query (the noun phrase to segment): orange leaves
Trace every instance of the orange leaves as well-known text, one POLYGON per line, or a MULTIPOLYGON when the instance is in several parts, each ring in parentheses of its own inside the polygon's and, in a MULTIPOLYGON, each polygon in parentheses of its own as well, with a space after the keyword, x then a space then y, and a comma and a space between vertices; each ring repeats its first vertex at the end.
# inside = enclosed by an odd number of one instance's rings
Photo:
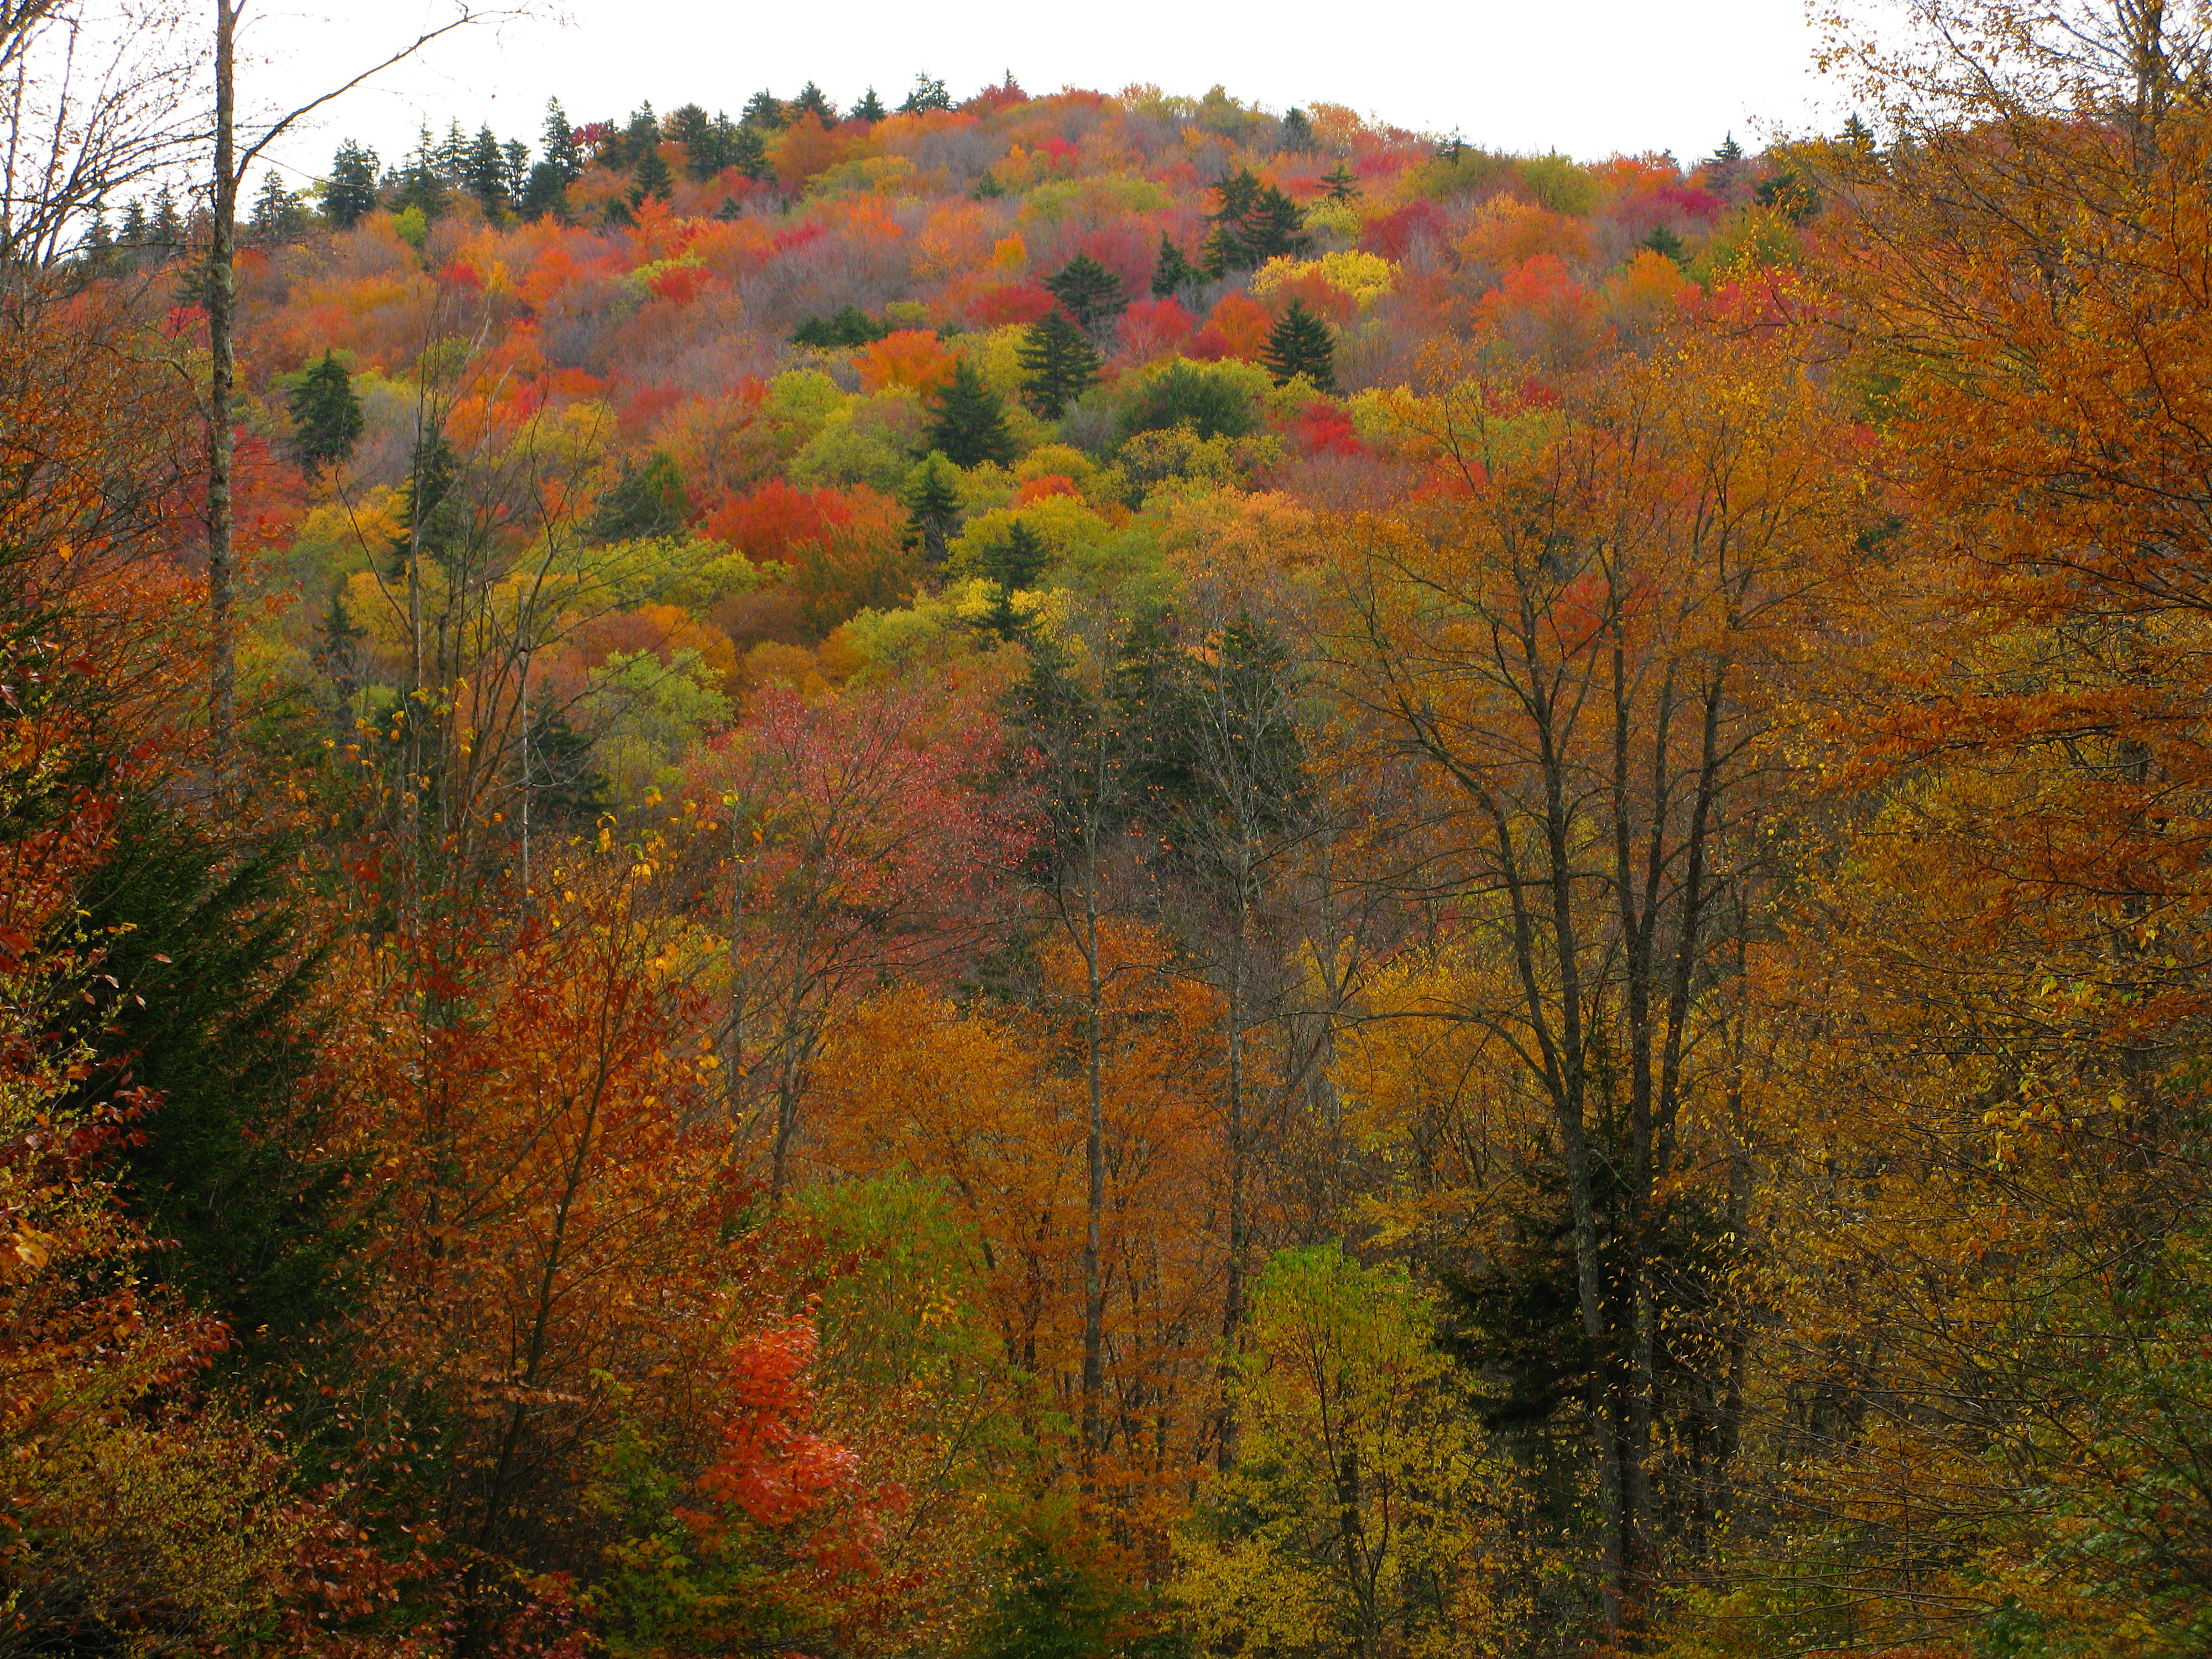
POLYGON ((1241 292, 1224 295, 1184 349, 1184 355, 1200 361, 1215 361, 1232 357, 1255 361, 1265 349, 1273 324, 1267 308, 1241 292))
POLYGON ((793 564, 805 544, 823 545, 864 518, 871 525, 889 524, 900 515, 896 503, 863 487, 843 492, 826 487, 805 492, 775 477, 742 498, 726 495, 722 504, 707 513, 701 527, 710 537, 730 544, 753 559, 793 564))
POLYGON ((854 360, 864 390, 872 394, 890 388, 903 388, 925 397, 951 375, 954 359, 933 330, 897 330, 856 351, 854 360))
POLYGON ((1501 287, 1484 295, 1476 310, 1480 325, 1514 348, 1522 356, 1551 372, 1568 371, 1588 362, 1604 342, 1607 327, 1595 295, 1569 274, 1564 263, 1557 255, 1542 253, 1509 270, 1501 287))

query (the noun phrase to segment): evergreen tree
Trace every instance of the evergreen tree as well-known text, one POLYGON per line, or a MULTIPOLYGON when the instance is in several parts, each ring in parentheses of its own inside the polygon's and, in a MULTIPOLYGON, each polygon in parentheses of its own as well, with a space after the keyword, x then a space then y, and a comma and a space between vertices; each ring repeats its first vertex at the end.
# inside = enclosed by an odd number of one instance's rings
POLYGON ((185 234, 171 188, 165 183, 156 192, 153 216, 147 232, 147 241, 152 245, 173 252, 184 246, 185 234))
POLYGON ((427 221, 440 217, 445 210, 447 185, 439 168, 436 152, 427 126, 420 133, 417 148, 402 169, 398 180, 398 205, 401 211, 411 207, 420 210, 427 221))
POLYGON ((824 127, 834 126, 838 119, 836 109, 816 83, 810 79, 789 106, 789 118, 794 119, 802 113, 813 114, 824 127))
POLYGON ((326 349, 325 356, 300 377, 289 395, 288 404, 293 427, 292 451, 299 465, 310 475, 349 457, 362 432, 365 420, 345 366, 326 349))
POLYGON ((522 744, 524 784, 532 822, 556 825, 590 825, 607 811, 609 781, 596 763, 596 751, 588 737, 576 731, 560 707, 550 701, 533 710, 522 744))
POLYGON ((950 112, 954 106, 944 82, 918 72, 914 89, 898 108, 901 114, 912 114, 930 112, 950 112))
POLYGON ((519 204, 526 188, 532 167, 528 145, 520 139, 506 141, 501 147, 501 181, 507 202, 510 206, 519 204))
POLYGON ((726 197, 715 215, 718 219, 725 221, 735 221, 744 217, 744 208, 736 197, 726 197))
POLYGON ((665 124, 667 137, 685 145, 688 157, 696 157, 703 144, 710 141, 711 122, 702 106, 696 103, 687 103, 672 112, 665 124))
POLYGON ((263 184, 254 200, 248 228, 252 240, 264 246, 295 240, 305 229, 305 215, 297 198, 286 189, 279 174, 272 169, 265 173, 263 184))
POLYGON ((1310 245, 1310 239, 1304 231, 1304 212, 1278 187, 1269 186, 1263 190, 1240 226, 1243 257, 1255 267, 1277 257, 1303 254, 1310 245))
POLYGON ((942 452, 954 465, 967 469, 988 462, 1006 465, 1017 453, 1000 397, 985 383, 969 356, 957 358, 951 377, 935 392, 935 411, 924 441, 931 450, 942 452))
POLYGON ((446 564, 459 540, 461 503, 455 492, 458 477, 455 459, 442 431, 430 430, 417 441, 401 494, 398 515, 400 532, 393 544, 394 556, 402 567, 416 548, 438 563, 446 564))
POLYGON ((1121 280, 1086 253, 1078 253, 1058 272, 1044 280, 1042 286, 1058 300, 1079 326, 1089 332, 1126 309, 1127 300, 1121 280))
POLYGON ((1302 300, 1293 299, 1271 331, 1261 360, 1279 386, 1302 374, 1322 392, 1334 392, 1333 343, 1327 324, 1310 311, 1302 300))
POLYGON ((1015 592, 1033 589, 1049 561, 1048 549, 1024 520, 1015 519, 1004 542, 987 550, 979 562, 980 573, 992 581, 995 589, 985 624, 1003 637, 1012 638, 1024 631, 1024 622, 1011 603, 1015 592))
POLYGON ((1359 195, 1360 190, 1356 179, 1345 162, 1340 161, 1335 167, 1322 179, 1331 201, 1342 202, 1359 195))
POLYGON ((329 1105, 313 1044, 299 1024, 325 953, 285 895, 295 849, 282 844, 239 850, 159 808, 141 803, 128 811, 107 857, 84 887, 77 922, 103 949, 100 975, 73 1016, 83 1036, 128 1065, 95 1067, 80 1086, 88 1097, 131 1086, 154 1091, 161 1107, 143 1120, 121 1162, 125 1191, 155 1236, 171 1243, 135 1264, 199 1308, 226 1314, 247 1364, 310 1363, 313 1336, 345 1308, 351 1286, 345 1261, 358 1235, 347 1220, 350 1161, 323 1150, 329 1105))
POLYGON ((1201 258, 1206 275, 1218 281, 1233 270, 1248 269, 1259 263, 1248 246, 1245 225, 1258 212, 1262 190, 1258 178, 1247 168, 1225 176, 1213 186, 1219 199, 1216 210, 1208 216, 1211 228, 1201 248, 1201 258))
POLYGON ((735 164, 738 159, 740 132, 738 126, 723 112, 718 112, 711 125, 708 137, 708 156, 714 171, 704 176, 710 178, 735 164))
POLYGON ((464 185, 467 179, 471 143, 460 127, 457 119, 450 119, 447 134, 439 143, 432 155, 432 163, 441 181, 450 187, 464 185))
POLYGON ((992 170, 986 168, 978 177, 969 191, 970 199, 985 200, 999 198, 1006 194, 1004 187, 996 179, 992 170))
POLYGON ((770 92, 763 88, 748 100, 741 116, 741 126, 757 132, 780 131, 788 123, 783 104, 770 92))
POLYGON ((483 125, 471 143, 465 164, 462 184, 477 198, 487 218, 496 222, 510 205, 506 184, 506 160, 492 129, 483 125))
POLYGON ((1707 164, 1724 172, 1733 170, 1742 160, 1743 151, 1730 132, 1725 137, 1723 143, 1710 159, 1707 164))
POLYGON ((633 206, 641 205, 649 197, 665 202, 672 198, 674 181, 672 172, 655 146, 647 150, 637 164, 633 174, 629 198, 633 206))
POLYGON ((909 516, 909 544, 920 548, 929 565, 939 566, 944 562, 951 538, 957 529, 961 508, 958 474, 945 453, 933 451, 910 471, 900 494, 909 516))
POLYGON ((343 604, 342 591, 334 587, 317 632, 317 643, 311 652, 311 661, 335 691, 337 706, 333 718, 334 734, 343 738, 352 730, 352 704, 361 689, 360 647, 368 636, 368 630, 354 622, 343 604))
POLYGON ((623 171, 632 171, 648 152, 657 152, 662 136, 659 123, 648 100, 639 106, 610 148, 612 153, 601 158, 606 164, 623 171))
POLYGON ((1018 354, 1026 400, 1040 416, 1056 420, 1069 403, 1080 397, 1097 380, 1102 361, 1088 337, 1063 311, 1056 308, 1028 329, 1018 354))
POLYGON ((550 216, 558 222, 568 218, 567 181, 558 164, 550 160, 539 161, 532 168, 519 203, 519 216, 526 221, 535 221, 550 216))
POLYGON ((870 319, 857 307, 848 304, 830 318, 810 317, 793 332, 793 343, 823 349, 853 349, 884 337, 891 331, 890 325, 870 319))
POLYGON ((884 119, 887 113, 874 88, 870 85, 862 99, 855 106, 852 112, 854 118, 864 120, 872 124, 884 119))
POLYGON ((689 505, 675 462, 664 451, 653 451, 641 467, 625 459, 616 483, 600 501, 589 524, 589 533, 595 541, 611 543, 670 536, 681 530, 689 514, 689 505))
POLYGON ((81 244, 81 253, 85 269, 94 276, 100 274, 114 263, 115 242, 112 229, 108 223, 104 204, 94 203, 92 219, 81 244))
POLYGON ((757 181, 769 178, 772 171, 766 155, 765 140, 758 129, 750 125, 741 125, 737 131, 730 149, 729 163, 747 178, 757 181))
POLYGON ((121 246, 134 249, 146 245, 150 239, 150 230, 143 204, 135 197, 126 204, 118 238, 121 246))
POLYGON ((1853 151, 1862 154, 1872 154, 1876 147, 1873 131, 1863 120, 1856 112, 1853 112, 1844 124, 1841 136, 1844 142, 1853 151))
POLYGON ((559 100, 549 98, 542 143, 545 162, 556 168, 564 183, 572 182, 581 176, 583 163, 581 151, 559 100))
POLYGON ((1686 252, 1680 238, 1668 227, 1660 224, 1638 246, 1660 253, 1679 264, 1686 264, 1686 252))
POLYGON ((1150 286, 1152 296, 1156 299, 1165 299, 1196 283, 1203 274, 1186 258, 1180 246, 1163 230, 1159 250, 1150 286))
POLYGON ((1287 112, 1282 120, 1279 142, 1280 149, 1285 152, 1297 154, 1308 153, 1314 148, 1314 137, 1310 120, 1302 109, 1294 106, 1287 112))

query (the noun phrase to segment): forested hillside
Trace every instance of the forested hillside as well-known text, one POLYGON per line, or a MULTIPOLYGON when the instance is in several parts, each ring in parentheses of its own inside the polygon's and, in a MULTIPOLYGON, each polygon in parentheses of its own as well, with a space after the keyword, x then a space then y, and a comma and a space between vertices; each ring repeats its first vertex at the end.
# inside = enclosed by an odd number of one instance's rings
MULTIPOLYGON (((1154 88, 830 99, 813 84, 508 135, 466 110, 399 159, 343 139, 313 191, 269 173, 229 230, 190 131, 119 103, 77 166, 8 186, 0 401, 0 1655, 1384 1659, 1613 1654, 2179 1659, 2212 1639, 2212 1248, 2205 1158, 2212 586, 2209 38, 2137 7, 2045 20, 1945 0, 1931 48, 1865 57, 1865 120, 1790 145, 1580 161, 1154 88)), ((1 70, 69 14, 0 9, 1 70)))

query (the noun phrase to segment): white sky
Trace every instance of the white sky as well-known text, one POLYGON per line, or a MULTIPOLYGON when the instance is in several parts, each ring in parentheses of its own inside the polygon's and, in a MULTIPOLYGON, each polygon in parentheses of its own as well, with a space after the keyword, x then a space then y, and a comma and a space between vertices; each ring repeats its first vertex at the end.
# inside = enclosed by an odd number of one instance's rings
MULTIPOLYGON (((564 12, 465 29, 334 106, 304 138, 282 146, 277 157, 301 175, 321 172, 339 138, 353 136, 396 161, 426 118, 441 131, 450 117, 536 143, 546 97, 558 95, 573 121, 621 118, 645 99, 663 112, 689 100, 732 112, 763 85, 787 98, 811 77, 844 107, 872 84, 894 106, 923 69, 962 98, 1008 70, 1033 94, 1070 84, 1110 91, 1139 80, 1196 96, 1218 81, 1235 96, 1275 108, 1327 100, 1414 130, 1458 131, 1471 143, 1513 151, 1557 149, 1582 158, 1669 148, 1685 161, 1710 152, 1729 131, 1749 146, 1760 132, 1840 123, 1839 94, 1813 70, 1815 36, 1802 0, 1709 0, 1692 9, 1631 0, 1514 4, 1506 0, 1277 1, 1264 6, 1142 0, 1100 6, 1036 0, 834 0, 829 4, 735 5, 701 0, 568 0, 564 12)), ((301 100, 344 80, 425 26, 452 15, 434 0, 340 5, 316 0, 268 0, 241 43, 259 58, 241 78, 241 106, 301 100)))

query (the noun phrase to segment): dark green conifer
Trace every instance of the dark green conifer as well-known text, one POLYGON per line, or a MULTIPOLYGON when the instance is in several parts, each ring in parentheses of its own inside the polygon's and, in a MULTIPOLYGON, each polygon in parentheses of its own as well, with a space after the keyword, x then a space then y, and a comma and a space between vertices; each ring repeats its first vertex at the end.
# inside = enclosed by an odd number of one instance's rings
POLYGON ((1660 253, 1679 264, 1686 264, 1686 252, 1680 238, 1668 227, 1660 224, 1638 246, 1660 253))
POLYGON ((1150 287, 1152 298, 1165 299, 1198 283, 1202 274, 1186 257, 1178 245, 1164 231, 1150 287))
POLYGON ((594 541, 610 543, 669 536, 679 532, 689 514, 689 505, 675 462, 665 452, 654 451, 641 467, 625 459, 616 483, 599 503, 589 526, 589 533, 594 541))
POLYGON ((145 245, 149 239, 149 228, 143 204, 135 197, 126 205, 118 235, 119 245, 125 248, 134 249, 145 245))
POLYGON ((1240 231, 1244 258, 1255 267, 1277 257, 1301 254, 1310 246, 1310 237, 1304 233, 1304 212, 1277 186, 1264 188, 1241 223, 1240 231))
POLYGON ((853 118, 872 123, 879 122, 886 118, 887 112, 873 87, 870 85, 862 99, 855 106, 852 112, 853 118))
POLYGON ((272 169, 267 173, 254 201, 248 228, 251 240, 264 246, 289 242, 296 240, 306 228, 306 216, 297 198, 286 188, 280 175, 272 169))
POLYGON ((656 146, 647 150, 633 171, 629 198, 633 206, 641 205, 649 197, 665 202, 672 197, 674 179, 672 170, 656 146))
POLYGON ((737 131, 730 148, 728 165, 734 167, 747 178, 758 181, 769 177, 772 170, 766 156, 765 142, 760 131, 751 125, 741 125, 737 131))
POLYGON ((550 216, 559 222, 568 218, 567 180, 558 165, 548 160, 537 163, 532 169, 519 202, 519 216, 526 221, 533 221, 550 216))
POLYGON ((918 72, 914 88, 899 107, 899 112, 908 114, 932 112, 950 112, 954 106, 944 81, 918 72))
POLYGON ((583 161, 580 148, 558 99, 549 99, 542 142, 544 162, 556 168, 565 184, 581 177, 583 161))
POLYGON ((748 100, 741 115, 741 125, 756 132, 779 131, 787 125, 788 118, 782 103, 769 90, 764 89, 753 94, 748 100))
POLYGON ((147 241, 155 246, 172 251, 180 248, 185 240, 185 228, 179 213, 171 187, 165 184, 156 192, 152 218, 148 227, 147 241))
POLYGON ((1080 328, 1091 331, 1127 308, 1127 300, 1122 280, 1088 254, 1078 252, 1059 272, 1044 279, 1042 286, 1057 299, 1080 328))
POLYGON ((519 204, 526 188, 532 167, 529 148, 523 141, 517 139, 506 141, 501 147, 501 178, 507 201, 510 207, 519 204))
POLYGON ((1310 311, 1302 300, 1293 299, 1273 327, 1261 360, 1279 386, 1302 374, 1322 392, 1334 392, 1333 342, 1326 323, 1310 311))
POLYGON ((979 562, 979 572, 993 583, 995 590, 985 624, 1003 637, 1012 638, 1024 631, 1024 622, 1012 605, 1012 593, 1034 588, 1049 561, 1048 549, 1024 520, 1015 519, 1003 543, 986 550, 979 562))
POLYGON ((824 127, 835 125, 839 118, 836 106, 817 84, 810 79, 789 106, 790 118, 795 119, 802 113, 813 115, 824 127))
POLYGON ((1285 152, 1300 154, 1310 151, 1314 145, 1314 137, 1310 120, 1302 109, 1294 106, 1287 111, 1281 122, 1279 147, 1285 152))
POLYGON ((978 177, 969 191, 970 199, 985 200, 999 198, 1006 194, 1005 189, 990 169, 987 168, 978 177))
POLYGON ((910 471, 902 490, 901 498, 909 514, 909 544, 920 549, 929 565, 943 564, 950 541, 958 526, 961 507, 957 473, 946 454, 933 450, 910 471))
POLYGON ((461 183, 477 200, 488 219, 498 221, 511 204, 507 187, 506 159, 490 127, 482 126, 468 149, 461 183))
POLYGON ((364 416, 346 368, 327 349, 325 357, 301 374, 289 394, 288 405, 293 426, 292 450, 298 465, 310 476, 350 456, 364 428, 364 416))
POLYGON ((940 451, 955 465, 965 469, 987 463, 1010 464, 1017 453, 1000 395, 985 383, 970 358, 963 356, 956 361, 952 375, 935 393, 935 410, 925 440, 930 450, 940 451))
POLYGON ((1360 189, 1356 179, 1345 162, 1340 161, 1335 167, 1321 179, 1332 201, 1341 202, 1360 194, 1360 189))
POLYGON ((1096 382, 1102 362, 1086 333, 1057 307, 1027 330, 1018 356, 1023 374, 1025 399, 1036 413, 1047 419, 1058 419, 1066 406, 1096 382))

